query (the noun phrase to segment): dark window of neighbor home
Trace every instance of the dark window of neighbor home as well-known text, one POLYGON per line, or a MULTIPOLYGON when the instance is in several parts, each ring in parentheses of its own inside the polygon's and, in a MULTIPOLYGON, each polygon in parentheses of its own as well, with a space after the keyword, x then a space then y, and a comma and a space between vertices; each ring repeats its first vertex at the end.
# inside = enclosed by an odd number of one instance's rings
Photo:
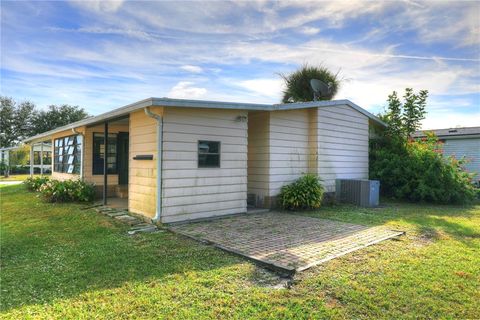
POLYGON ((198 168, 220 168, 220 142, 216 141, 209 141, 200 140, 198 143, 198 168))
MULTIPOLYGON (((105 146, 104 143, 104 133, 93 133, 93 175, 102 175, 104 172, 103 167, 104 169, 105 146)), ((107 174, 117 174, 117 134, 109 134, 108 137, 107 163, 107 174)))
POLYGON ((83 140, 81 135, 73 135, 54 140, 54 171, 62 173, 78 174, 80 173, 81 159, 81 147, 83 140))

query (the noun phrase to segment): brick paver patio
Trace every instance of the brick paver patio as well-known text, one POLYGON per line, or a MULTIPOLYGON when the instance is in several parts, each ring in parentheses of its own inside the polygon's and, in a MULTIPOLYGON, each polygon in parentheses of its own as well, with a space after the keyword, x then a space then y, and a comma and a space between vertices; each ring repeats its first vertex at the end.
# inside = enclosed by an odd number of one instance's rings
POLYGON ((381 226, 371 227, 328 220, 283 213, 269 212, 270 213, 240 215, 214 220, 175 225, 168 227, 173 231, 197 240, 210 243, 222 249, 239 254, 273 268, 290 273, 301 271, 313 266, 362 248, 403 234, 403 232, 391 230, 381 226))

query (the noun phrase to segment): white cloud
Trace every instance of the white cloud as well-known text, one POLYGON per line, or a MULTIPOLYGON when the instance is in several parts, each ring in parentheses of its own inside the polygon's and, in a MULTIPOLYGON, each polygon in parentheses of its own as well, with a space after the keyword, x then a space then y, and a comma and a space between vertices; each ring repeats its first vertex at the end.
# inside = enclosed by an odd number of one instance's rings
POLYGON ((314 35, 320 32, 320 28, 310 27, 305 26, 300 29, 300 32, 306 35, 314 35))
MULTIPOLYGON (((405 87, 430 90, 432 95, 443 95, 450 100, 455 96, 477 94, 480 90, 478 45, 479 35, 478 3, 374 1, 290 2, 286 1, 228 2, 189 2, 178 5, 171 2, 109 2, 87 0, 73 4, 87 11, 80 14, 75 29, 56 28, 58 21, 48 16, 41 16, 41 12, 56 13, 54 4, 31 5, 30 11, 20 10, 14 17, 10 11, 2 12, 2 25, 13 31, 3 41, 9 44, 2 52, 2 68, 18 73, 4 81, 9 92, 33 92, 46 101, 56 96, 56 90, 67 93, 71 103, 85 103, 113 107, 150 96, 165 96, 250 102, 277 103, 281 100, 282 82, 274 73, 292 71, 303 63, 324 65, 347 79, 336 98, 348 98, 362 106, 376 112, 393 89, 402 92, 405 87), (376 21, 371 26, 363 24, 353 41, 341 42, 331 29, 328 36, 324 30, 349 24, 358 17, 376 21), (11 84, 20 78, 26 80, 14 88, 11 84), (441 54, 445 44, 449 44, 449 53, 441 54), (190 79, 179 69, 191 73, 190 79), (24 24, 16 23, 25 16, 24 24), (57 31, 80 33, 63 34, 57 31), (24 33, 30 27, 28 37, 24 33)), ((454 108, 434 99, 428 100, 436 110, 457 112, 454 108)), ((465 103, 472 103, 469 95, 465 103)))
POLYGON ((180 81, 172 88, 168 94, 168 97, 172 98, 189 99, 197 99, 201 98, 205 96, 207 92, 207 88, 195 87, 195 83, 188 81, 180 81))
POLYGON ((237 84, 233 80, 232 83, 250 91, 253 95, 258 96, 265 97, 269 97, 273 99, 278 100, 282 93, 283 87, 283 81, 280 79, 254 79, 250 80, 239 81, 237 84))
POLYGON ((74 0, 70 2, 72 3, 78 7, 92 11, 97 12, 107 12, 112 13, 118 11, 122 6, 124 2, 124 0, 113 0, 115 1, 109 0, 74 0))
POLYGON ((192 65, 184 65, 180 67, 182 70, 193 73, 202 73, 203 71, 203 69, 201 67, 192 65))
POLYGON ((458 126, 465 127, 480 126, 480 112, 469 114, 462 113, 449 110, 448 113, 429 113, 426 118, 422 123, 422 129, 427 130, 447 128, 453 128, 458 126))

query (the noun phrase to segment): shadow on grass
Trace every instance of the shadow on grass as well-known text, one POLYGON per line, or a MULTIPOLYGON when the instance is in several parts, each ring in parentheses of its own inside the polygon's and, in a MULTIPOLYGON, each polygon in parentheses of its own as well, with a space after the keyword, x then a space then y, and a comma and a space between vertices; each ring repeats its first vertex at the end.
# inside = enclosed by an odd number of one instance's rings
POLYGON ((2 187, 1 216, 1 275, 2 291, 0 299, 2 313, 21 306, 49 303, 56 299, 74 297, 86 292, 119 287, 128 282, 141 282, 168 278, 173 275, 188 272, 215 272, 215 270, 239 263, 240 259, 210 247, 201 245, 168 232, 132 236, 127 236, 127 227, 90 210, 81 210, 81 205, 64 204, 58 205, 43 203, 32 193, 25 192, 22 186, 2 187))

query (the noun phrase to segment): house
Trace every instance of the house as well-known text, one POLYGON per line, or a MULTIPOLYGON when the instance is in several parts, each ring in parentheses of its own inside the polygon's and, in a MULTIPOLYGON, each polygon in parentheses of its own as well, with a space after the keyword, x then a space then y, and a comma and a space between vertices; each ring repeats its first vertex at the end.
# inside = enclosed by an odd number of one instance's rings
POLYGON ((315 173, 322 179, 327 191, 335 192, 335 178, 368 178, 368 153, 369 131, 384 125, 378 118, 348 100, 321 101, 272 105, 159 98, 150 98, 26 139, 31 146, 43 141, 51 141, 54 158, 52 177, 58 179, 79 178, 96 184, 104 199, 119 194, 128 197, 128 209, 149 219, 167 223, 247 212, 247 198, 250 206, 269 208, 275 204, 275 198, 282 186, 293 181, 305 173, 315 173))
POLYGON ((469 162, 465 165, 466 170, 472 173, 476 173, 475 180, 480 182, 480 127, 462 127, 460 128, 453 128, 430 130, 418 131, 412 136, 415 138, 425 138, 427 132, 433 132, 443 144, 443 154, 446 156, 453 156, 458 159, 465 157, 469 162))
POLYGON ((18 173, 28 173, 29 168, 24 166, 20 163, 22 159, 35 159, 30 167, 30 173, 40 173, 38 174, 50 173, 52 168, 51 163, 52 145, 47 142, 42 143, 38 143, 32 148, 30 148, 30 158, 24 153, 28 153, 28 149, 25 150, 25 146, 17 146, 2 148, 0 148, 0 162, 9 167, 8 171, 13 174, 18 173))

